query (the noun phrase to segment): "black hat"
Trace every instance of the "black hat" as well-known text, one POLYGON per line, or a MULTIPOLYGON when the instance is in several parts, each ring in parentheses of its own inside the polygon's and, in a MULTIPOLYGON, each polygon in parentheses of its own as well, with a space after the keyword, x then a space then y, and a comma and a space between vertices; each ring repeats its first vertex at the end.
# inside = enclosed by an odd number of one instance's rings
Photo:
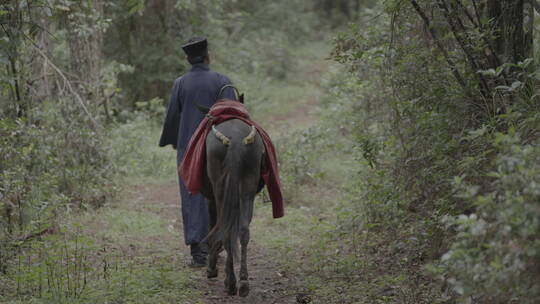
POLYGON ((194 59, 208 55, 208 48, 207 39, 204 37, 194 37, 189 40, 186 44, 182 46, 182 48, 188 57, 194 59))

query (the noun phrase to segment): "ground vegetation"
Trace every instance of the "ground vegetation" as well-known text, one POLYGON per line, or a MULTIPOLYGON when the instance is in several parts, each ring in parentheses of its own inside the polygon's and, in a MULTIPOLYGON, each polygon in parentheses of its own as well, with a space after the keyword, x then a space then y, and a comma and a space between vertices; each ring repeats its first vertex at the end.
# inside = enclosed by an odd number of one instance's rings
POLYGON ((177 219, 171 216, 176 195, 173 151, 157 148, 160 127, 173 80, 189 69, 179 46, 191 36, 210 36, 211 67, 228 75, 244 94, 253 117, 270 131, 278 150, 286 205, 286 217, 276 222, 266 216, 270 209, 264 192, 258 197, 253 227, 254 249, 263 260, 255 260, 252 269, 264 277, 272 267, 277 270, 268 283, 258 282, 251 301, 269 303, 295 299, 301 303, 534 303, 540 294, 538 229, 540 186, 538 37, 538 2, 521 0, 252 1, 244 0, 196 1, 10 0, 0 3, 0 289, 0 302, 13 303, 189 303, 229 301, 201 290, 200 277, 183 266, 177 219))

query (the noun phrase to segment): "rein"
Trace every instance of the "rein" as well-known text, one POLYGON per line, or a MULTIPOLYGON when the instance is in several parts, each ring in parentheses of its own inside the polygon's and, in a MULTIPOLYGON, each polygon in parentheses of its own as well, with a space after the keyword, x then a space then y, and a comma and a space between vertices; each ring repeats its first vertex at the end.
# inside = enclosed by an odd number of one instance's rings
POLYGON ((241 95, 236 87, 230 84, 226 84, 228 85, 224 85, 220 90, 217 96, 216 100, 219 100, 224 90, 224 89, 229 88, 229 87, 234 89, 237 100, 241 95))
POLYGON ((243 104, 244 102, 244 93, 240 94, 239 90, 234 86, 230 84, 226 84, 228 85, 224 85, 220 90, 217 96, 216 100, 219 100, 224 90, 224 89, 229 87, 234 89, 236 97, 236 98, 239 102, 243 104))

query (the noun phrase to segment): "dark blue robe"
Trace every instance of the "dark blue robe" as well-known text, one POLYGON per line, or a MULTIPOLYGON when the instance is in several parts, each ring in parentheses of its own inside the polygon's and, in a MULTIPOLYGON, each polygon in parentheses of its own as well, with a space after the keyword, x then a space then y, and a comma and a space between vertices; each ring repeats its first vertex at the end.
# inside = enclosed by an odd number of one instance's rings
MULTIPOLYGON (((193 64, 191 71, 175 80, 171 95, 159 145, 164 146, 171 144, 177 151, 177 167, 180 163, 190 139, 205 115, 196 108, 195 103, 207 107, 211 107, 217 99, 226 98, 236 100, 234 90, 228 86, 219 97, 220 88, 231 83, 227 77, 211 70, 206 63, 193 64)), ((183 181, 179 178, 185 243, 189 245, 201 242, 209 232, 208 202, 201 194, 193 195, 189 194, 183 181)))

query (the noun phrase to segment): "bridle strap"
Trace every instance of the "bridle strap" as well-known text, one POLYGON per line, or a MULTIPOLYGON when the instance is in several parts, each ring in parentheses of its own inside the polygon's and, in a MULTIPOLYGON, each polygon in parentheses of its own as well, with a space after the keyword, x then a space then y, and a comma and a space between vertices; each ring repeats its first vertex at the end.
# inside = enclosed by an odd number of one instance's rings
POLYGON ((240 94, 237 88, 234 86, 230 84, 226 84, 228 85, 224 85, 220 90, 216 100, 219 100, 224 90, 225 89, 229 87, 233 88, 235 92, 237 100, 239 98, 240 94))

